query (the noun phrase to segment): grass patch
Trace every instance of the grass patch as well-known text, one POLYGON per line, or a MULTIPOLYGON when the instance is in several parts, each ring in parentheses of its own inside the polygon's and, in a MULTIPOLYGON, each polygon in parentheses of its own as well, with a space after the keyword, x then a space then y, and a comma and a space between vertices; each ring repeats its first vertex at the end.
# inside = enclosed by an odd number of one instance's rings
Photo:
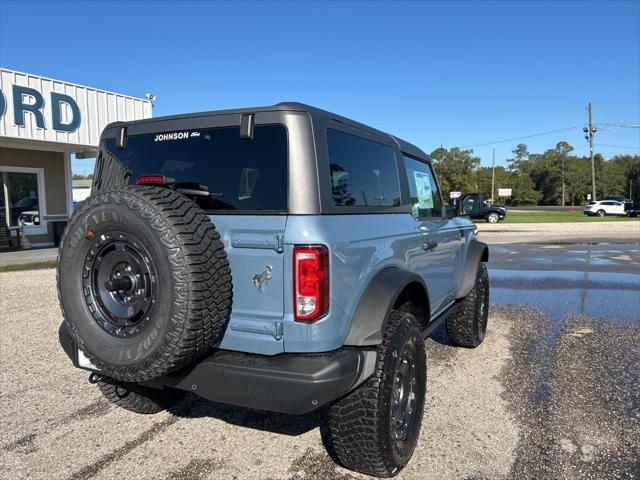
POLYGON ((513 211, 508 211, 503 223, 554 223, 577 222, 608 222, 633 221, 638 222, 640 219, 620 216, 608 216, 602 217, 588 216, 583 214, 581 210, 571 212, 566 211, 533 212, 513 211))
POLYGON ((50 260, 48 261, 43 261, 19 264, 0 265, 0 272, 6 272, 26 270, 57 267, 57 260, 50 260))

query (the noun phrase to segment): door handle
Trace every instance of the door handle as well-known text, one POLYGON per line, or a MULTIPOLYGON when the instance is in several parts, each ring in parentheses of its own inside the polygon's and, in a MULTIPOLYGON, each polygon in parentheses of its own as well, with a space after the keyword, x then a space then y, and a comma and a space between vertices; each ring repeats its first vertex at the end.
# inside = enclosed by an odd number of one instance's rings
POLYGON ((427 240, 429 241, 425 241, 422 245, 422 249, 426 251, 432 250, 436 248, 438 244, 438 242, 431 240, 427 240))

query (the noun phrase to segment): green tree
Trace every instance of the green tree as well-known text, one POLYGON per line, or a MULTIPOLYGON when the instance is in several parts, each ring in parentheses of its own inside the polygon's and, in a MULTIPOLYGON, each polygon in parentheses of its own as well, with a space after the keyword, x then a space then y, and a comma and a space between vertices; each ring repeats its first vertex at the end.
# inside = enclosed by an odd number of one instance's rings
POLYGON ((564 206, 567 200, 566 195, 566 164, 568 160, 570 151, 573 151, 573 148, 568 142, 562 141, 556 145, 555 151, 556 155, 556 160, 559 162, 561 171, 561 200, 560 204, 564 206))
POLYGON ((535 186, 531 178, 526 174, 510 173, 508 180, 509 184, 503 188, 512 188, 512 195, 506 204, 511 205, 537 205, 542 196, 541 193, 535 190, 535 186))
POLYGON ((506 160, 508 161, 510 170, 521 174, 525 165, 529 159, 529 152, 527 146, 524 144, 518 144, 512 152, 514 155, 514 157, 506 160))
POLYGON ((462 191, 464 192, 475 191, 476 181, 476 170, 480 164, 480 158, 473 155, 473 150, 461 150, 460 148, 454 147, 449 150, 441 147, 432 152, 431 156, 438 179, 445 198, 448 198, 449 191, 462 191))
POLYGON ((581 205, 585 203, 587 198, 587 194, 591 193, 591 178, 590 157, 578 157, 572 156, 567 159, 565 167, 566 202, 572 206, 581 205))
POLYGON ((617 155, 603 163, 597 179, 597 183, 598 191, 601 192, 601 196, 616 195, 623 195, 628 197, 633 194, 633 187, 634 179, 638 179, 638 171, 640 171, 640 156, 626 155, 617 155), (630 191, 630 179, 632 187, 630 191))

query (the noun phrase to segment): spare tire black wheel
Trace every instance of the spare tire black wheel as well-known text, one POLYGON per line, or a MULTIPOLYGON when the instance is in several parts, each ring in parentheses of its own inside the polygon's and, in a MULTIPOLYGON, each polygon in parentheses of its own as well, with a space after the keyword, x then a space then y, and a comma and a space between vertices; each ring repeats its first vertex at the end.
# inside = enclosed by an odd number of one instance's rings
POLYGON ((89 198, 73 216, 66 230, 60 246, 58 268, 58 291, 62 312, 76 344, 102 374, 126 382, 147 381, 175 371, 196 361, 212 350, 224 329, 230 312, 232 293, 231 273, 226 255, 218 233, 208 217, 194 202, 169 189, 144 186, 127 186, 119 189, 101 192, 89 198))

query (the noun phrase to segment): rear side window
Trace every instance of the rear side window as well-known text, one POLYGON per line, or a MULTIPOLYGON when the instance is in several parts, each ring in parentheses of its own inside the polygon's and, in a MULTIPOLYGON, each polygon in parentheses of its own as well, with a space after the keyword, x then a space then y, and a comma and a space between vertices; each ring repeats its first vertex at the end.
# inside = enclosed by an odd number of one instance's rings
POLYGON ((138 177, 149 175, 162 175, 171 179, 176 190, 184 192, 206 211, 219 210, 285 212, 287 207, 287 133, 283 125, 256 125, 252 139, 240 139, 240 127, 230 127, 158 133, 128 137, 125 149, 116 149, 114 138, 105 140, 96 168, 96 186, 98 190, 126 184, 135 184, 138 177))
POLYGON ((339 206, 392 207, 400 205, 400 189, 394 150, 389 146, 335 130, 327 129, 327 138, 329 154, 331 188, 334 205, 339 206))

